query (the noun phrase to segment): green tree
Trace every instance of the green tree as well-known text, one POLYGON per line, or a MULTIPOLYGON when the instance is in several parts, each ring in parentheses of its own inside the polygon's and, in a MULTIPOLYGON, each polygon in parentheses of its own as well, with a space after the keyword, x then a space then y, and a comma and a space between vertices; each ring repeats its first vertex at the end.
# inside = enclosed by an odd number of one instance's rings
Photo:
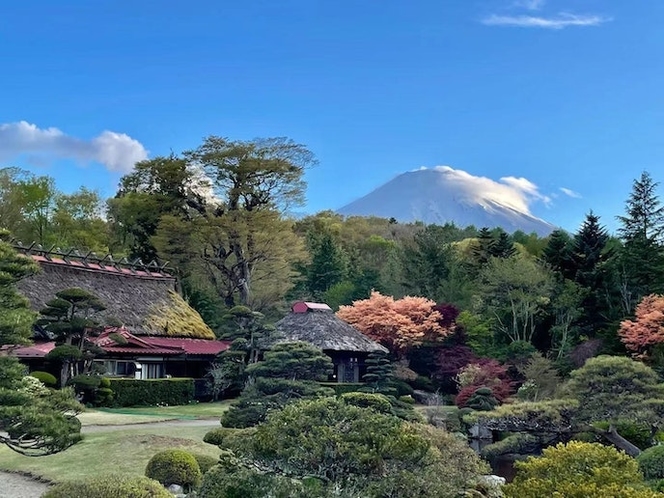
POLYGON ((230 140, 220 137, 210 136, 196 149, 184 154, 189 164, 198 165, 210 179, 211 191, 216 200, 206 211, 207 220, 215 219, 214 230, 205 237, 212 250, 207 254, 206 263, 221 273, 230 286, 225 296, 228 305, 235 304, 236 295, 240 305, 249 305, 251 300, 252 285, 261 264, 288 262, 288 252, 295 250, 295 239, 287 237, 292 228, 281 221, 280 214, 285 210, 302 203, 305 185, 303 175, 306 168, 315 163, 314 155, 304 146, 282 138, 261 139, 248 142, 230 140), (277 249, 286 247, 286 251, 277 257, 277 249))
POLYGON ((310 244, 311 256, 311 262, 306 269, 306 284, 311 296, 315 299, 318 299, 326 292, 336 284, 340 283, 346 277, 347 267, 347 260, 342 250, 330 233, 324 233, 319 236, 312 239, 310 244))
POLYGON ((483 227, 479 232, 472 249, 473 261, 474 265, 479 269, 483 268, 489 261, 493 254, 496 242, 492 233, 488 227, 483 227))
POLYGON ((241 395, 222 417, 221 422, 223 426, 240 428, 252 426, 264 421, 269 411, 280 409, 293 400, 329 394, 330 390, 320 387, 318 381, 325 380, 333 370, 332 360, 320 350, 307 343, 279 343, 264 353, 264 360, 250 365, 245 369, 249 379, 241 395))
POLYGON ((385 394, 395 394, 395 389, 391 386, 394 379, 394 368, 386 353, 380 351, 369 353, 365 363, 367 370, 362 379, 367 385, 371 392, 385 394))
POLYGON ((647 294, 660 293, 664 290, 664 234, 664 208, 656 192, 658 185, 647 172, 643 172, 639 179, 634 180, 632 191, 626 203, 626 215, 617 217, 621 225, 618 232, 624 244, 621 260, 623 271, 623 277, 627 299, 631 305, 628 311, 631 312, 638 301, 647 294))
POLYGON ((517 251, 511 238, 505 231, 501 229, 499 233, 497 238, 493 244, 489 246, 489 252, 492 257, 504 258, 508 258, 514 256, 517 251))
POLYGON ((80 373, 88 373, 95 355, 101 351, 88 340, 89 334, 99 329, 99 324, 94 318, 94 314, 104 310, 105 306, 96 295, 83 289, 77 288, 69 288, 56 293, 55 298, 47 302, 45 307, 40 312, 40 318, 38 323, 55 336, 57 346, 49 354, 49 358, 61 361, 61 372, 60 381, 62 386, 66 385, 69 378, 80 373), (83 372, 79 371, 78 359, 84 359, 83 372))
POLYGON ((15 284, 23 278, 39 271, 39 266, 29 258, 18 254, 13 249, 3 238, 7 238, 8 233, 0 230, 0 344, 25 344, 30 341, 32 334, 32 325, 37 315, 30 309, 28 300, 18 293, 15 284))
POLYGON ((568 234, 562 230, 556 230, 549 236, 547 244, 542 251, 542 259, 558 276, 558 278, 574 278, 571 267, 572 256, 571 252, 572 240, 568 234))
POLYGON ((573 238, 571 249, 573 280, 584 290, 582 305, 584 312, 579 318, 579 326, 582 332, 590 336, 596 335, 599 330, 605 329, 612 318, 612 287, 611 262, 615 255, 612 247, 609 243, 610 238, 605 228, 601 226, 599 217, 591 212, 587 214, 583 224, 573 238))
POLYGON ((173 215, 177 217, 187 217, 189 210, 200 210, 204 200, 202 194, 207 183, 183 159, 173 155, 166 157, 158 157, 137 163, 132 172, 122 178, 116 196, 108 201, 109 217, 114 234, 121 247, 128 247, 131 258, 140 258, 147 263, 157 257, 157 250, 153 243, 152 239, 156 234, 159 223, 164 215, 173 215))
POLYGON ((634 457, 640 453, 640 449, 619 433, 619 423, 627 420, 649 424, 655 430, 662 425, 664 409, 664 386, 660 384, 657 374, 651 368, 625 357, 600 356, 589 360, 583 367, 572 372, 569 380, 563 387, 560 399, 535 403, 527 402, 501 406, 495 411, 479 415, 480 420, 488 429, 535 434, 549 441, 565 441, 582 432, 592 432, 634 457))
MULTIPOLYGON (((321 491, 331 492, 336 489, 342 496, 443 497, 456 496, 471 488, 476 480, 487 468, 466 444, 443 431, 433 427, 407 423, 391 415, 369 408, 363 408, 347 403, 344 399, 326 398, 295 403, 272 415, 266 423, 260 425, 252 436, 242 440, 230 438, 222 442, 222 449, 231 451, 250 469, 255 472, 289 478, 300 482, 312 479, 320 483, 321 491)), ((311 496, 329 496, 326 492, 311 496)))
MULTIPOLYGON (((70 390, 52 391, 42 386, 40 382, 33 378, 23 376, 24 370, 15 358, 7 357, 0 357, 0 443, 19 453, 34 456, 54 453, 66 449, 80 439, 80 424, 76 416, 81 409, 70 390)), ((28 342, 30 338, 35 314, 30 311, 27 300, 18 294, 15 284, 20 279, 37 271, 37 266, 32 260, 18 254, 5 242, 0 239, 0 346, 28 342)))
POLYGON ((494 258, 490 260, 481 275, 482 282, 481 295, 484 311, 493 320, 498 331, 502 333, 510 342, 519 341, 531 342, 536 330, 537 316, 549 302, 553 283, 550 273, 531 259, 521 256, 505 259, 494 258))

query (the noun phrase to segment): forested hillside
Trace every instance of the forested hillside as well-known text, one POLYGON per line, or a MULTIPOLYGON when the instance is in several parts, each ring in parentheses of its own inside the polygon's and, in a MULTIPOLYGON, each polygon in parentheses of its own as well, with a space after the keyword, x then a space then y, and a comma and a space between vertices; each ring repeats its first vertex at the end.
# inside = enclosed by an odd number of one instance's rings
MULTIPOLYGON (((638 303, 646 296, 664 292, 664 210, 658 198, 656 181, 646 172, 634 181, 632 191, 619 218, 620 230, 610 235, 599 218, 590 211, 575 233, 556 231, 547 238, 521 232, 509 234, 499 229, 398 223, 393 219, 346 217, 327 211, 296 220, 286 215, 302 203, 305 192, 304 171, 316 161, 308 148, 283 138, 244 142, 209 136, 196 150, 141 162, 121 180, 115 195, 108 200, 84 187, 69 195, 58 190, 53 179, 12 168, 0 169, 0 226, 8 230, 16 241, 123 256, 147 263, 154 259, 168 262, 177 271, 184 296, 215 330, 225 310, 241 304, 277 320, 293 299, 324 301, 335 309, 359 300, 370 299, 368 306, 382 306, 379 296, 418 296, 432 301, 457 332, 425 353, 426 341, 409 351, 413 365, 435 377, 449 377, 449 364, 465 361, 454 356, 472 355, 503 360, 523 349, 537 349, 558 363, 563 372, 581 364, 585 358, 601 352, 626 353, 618 332, 622 320, 633 317, 638 303)), ((647 343, 649 355, 657 355, 659 340, 633 333, 626 346, 641 351, 647 343)), ((661 299, 648 305, 661 308, 661 299)))

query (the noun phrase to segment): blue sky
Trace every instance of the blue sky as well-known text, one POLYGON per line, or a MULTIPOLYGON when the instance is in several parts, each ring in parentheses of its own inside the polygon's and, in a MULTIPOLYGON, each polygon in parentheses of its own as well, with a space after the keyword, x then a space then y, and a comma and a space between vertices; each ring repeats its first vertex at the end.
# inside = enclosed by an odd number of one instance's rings
POLYGON ((505 176, 526 179, 537 187, 537 196, 525 192, 532 213, 573 231, 591 208, 613 229, 634 180, 644 169, 664 183, 664 29, 664 2, 612 0, 375 0, 155 1, 24 0, 3 6, 0 18, 0 59, 4 65, 0 86, 0 165, 18 165, 53 177, 66 192, 84 184, 111 196, 120 175, 137 159, 196 147, 207 134, 243 139, 265 136, 287 136, 310 147, 321 163, 308 173, 308 212, 340 207, 406 170, 444 165, 498 181, 505 176), (580 194, 570 198, 561 188, 580 194))

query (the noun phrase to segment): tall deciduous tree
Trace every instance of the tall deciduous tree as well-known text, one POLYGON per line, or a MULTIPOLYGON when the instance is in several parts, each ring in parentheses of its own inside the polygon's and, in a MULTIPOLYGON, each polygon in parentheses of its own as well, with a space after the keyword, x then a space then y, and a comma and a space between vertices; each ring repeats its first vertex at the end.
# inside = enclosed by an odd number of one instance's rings
POLYGON ((624 248, 621 259, 626 287, 631 302, 635 304, 645 295, 664 291, 664 208, 657 194, 658 183, 653 180, 649 173, 643 172, 639 179, 634 180, 632 191, 626 203, 626 212, 624 216, 617 216, 620 223, 619 234, 624 244, 624 248))
POLYGON ((441 317, 440 313, 434 309, 436 303, 425 298, 408 296, 396 300, 392 297, 382 295, 378 292, 372 292, 369 299, 356 301, 350 306, 341 306, 336 315, 354 326, 359 330, 371 338, 383 344, 399 357, 403 357, 409 349, 425 341, 438 342, 451 333, 451 329, 446 329, 440 325, 441 317))
POLYGON ((304 146, 283 138, 260 139, 248 142, 232 141, 221 137, 209 136, 200 147, 184 154, 188 164, 202 169, 209 179, 214 202, 208 204, 204 215, 213 230, 203 234, 204 259, 209 268, 229 283, 225 298, 228 304, 251 304, 254 280, 264 271, 263 278, 275 279, 287 277, 289 264, 302 252, 302 246, 292 234, 292 226, 282 219, 282 213, 294 206, 300 205, 303 200, 305 186, 303 176, 305 169, 315 163, 314 155, 304 146))
POLYGON ((529 258, 521 256, 506 259, 492 258, 481 274, 482 281, 481 296, 484 310, 487 315, 492 318, 497 329, 508 338, 510 342, 519 341, 531 342, 535 333, 537 322, 536 317, 550 301, 552 286, 552 277, 548 271, 529 258))

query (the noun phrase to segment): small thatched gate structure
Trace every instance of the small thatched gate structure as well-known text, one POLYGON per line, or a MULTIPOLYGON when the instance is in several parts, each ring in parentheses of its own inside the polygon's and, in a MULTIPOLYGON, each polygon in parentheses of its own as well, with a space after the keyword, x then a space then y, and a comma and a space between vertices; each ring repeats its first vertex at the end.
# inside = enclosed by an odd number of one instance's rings
POLYGON ((330 380, 341 383, 352 382, 360 382, 366 371, 365 360, 370 353, 377 351, 388 352, 385 347, 370 339, 346 322, 338 318, 327 304, 300 301, 293 304, 290 313, 275 324, 278 334, 278 342, 290 342, 301 341, 309 343, 323 350, 332 360, 334 364, 334 373, 330 380))

